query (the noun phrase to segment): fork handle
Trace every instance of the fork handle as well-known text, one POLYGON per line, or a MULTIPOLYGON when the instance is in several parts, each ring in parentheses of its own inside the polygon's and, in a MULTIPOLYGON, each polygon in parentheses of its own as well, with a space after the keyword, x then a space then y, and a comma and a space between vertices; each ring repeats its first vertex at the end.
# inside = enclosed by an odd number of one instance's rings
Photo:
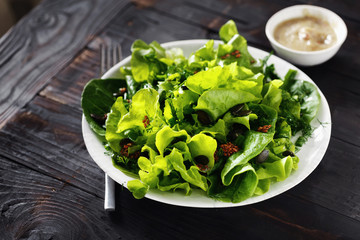
POLYGON ((114 180, 110 178, 106 173, 105 175, 105 184, 104 209, 107 211, 114 211, 115 209, 115 184, 114 180))

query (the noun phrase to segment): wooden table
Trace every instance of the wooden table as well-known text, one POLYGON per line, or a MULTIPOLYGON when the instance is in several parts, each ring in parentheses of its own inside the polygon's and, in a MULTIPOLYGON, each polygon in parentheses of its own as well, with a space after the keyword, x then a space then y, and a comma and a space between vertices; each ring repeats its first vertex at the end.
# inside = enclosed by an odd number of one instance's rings
POLYGON ((241 239, 360 239, 360 43, 360 1, 308 1, 196 0, 167 1, 145 0, 128 1, 112 0, 45 0, 26 16, 4 36, 0 40, 0 239, 241 239), (148 42, 155 40, 162 42, 187 39, 208 38, 218 39, 218 28, 229 19, 235 20, 241 34, 247 38, 250 45, 268 51, 272 51, 263 31, 268 18, 277 11, 287 6, 307 3, 322 6, 338 13, 346 22, 349 33, 347 40, 336 56, 326 63, 316 67, 300 68, 316 82, 329 102, 333 122, 331 140, 326 154, 318 167, 309 177, 296 187, 278 196, 263 202, 243 207, 223 209, 200 209, 172 206, 146 199, 134 200, 130 192, 118 185, 116 195, 116 212, 108 213, 103 210, 104 174, 90 157, 84 145, 81 130, 81 115, 80 98, 83 87, 91 79, 100 75, 99 44, 114 41, 121 43, 124 55, 129 55, 132 42, 138 38, 148 42))

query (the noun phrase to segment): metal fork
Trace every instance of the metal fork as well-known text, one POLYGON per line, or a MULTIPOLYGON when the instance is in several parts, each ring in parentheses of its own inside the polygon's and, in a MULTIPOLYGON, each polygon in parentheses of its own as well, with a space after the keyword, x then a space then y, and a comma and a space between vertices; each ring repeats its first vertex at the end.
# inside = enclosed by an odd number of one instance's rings
MULTIPOLYGON (((122 55, 121 46, 118 44, 111 42, 109 45, 103 44, 100 45, 101 53, 101 60, 100 64, 101 76, 114 65, 122 59, 122 55)), ((114 211, 115 209, 115 183, 113 179, 111 178, 105 173, 105 188, 104 205, 104 209, 107 211, 114 211)))

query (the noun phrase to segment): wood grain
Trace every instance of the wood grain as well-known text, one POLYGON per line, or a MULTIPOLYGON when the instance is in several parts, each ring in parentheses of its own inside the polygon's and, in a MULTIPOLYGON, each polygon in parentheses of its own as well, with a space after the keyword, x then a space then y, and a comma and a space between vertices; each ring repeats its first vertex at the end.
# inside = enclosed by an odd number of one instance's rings
POLYGON ((66 183, 32 170, 26 167, 10 161, 0 156, 0 174, 1 178, 0 187, 0 239, 66 239, 70 240, 75 239, 121 239, 121 236, 128 237, 126 233, 119 235, 113 231, 108 231, 111 226, 108 219, 106 212, 101 208, 102 204, 102 199, 87 193, 66 183))
POLYGON ((199 38, 205 38, 205 32, 195 27, 185 23, 181 23, 166 16, 144 9, 138 9, 133 4, 124 9, 122 12, 115 16, 111 23, 107 26, 106 30, 90 41, 86 49, 79 53, 75 59, 66 67, 54 76, 52 80, 44 88, 40 93, 40 95, 58 102, 69 105, 76 108, 80 108, 80 99, 82 90, 85 84, 92 78, 96 78, 100 77, 100 44, 108 44, 112 41, 120 44, 122 48, 123 57, 129 57, 131 45, 137 37, 145 41, 150 42, 154 40, 153 32, 149 30, 156 29, 159 33, 156 38, 160 43, 182 39, 199 38), (177 24, 177 28, 169 27, 177 24))
POLYGON ((65 66, 86 43, 110 21, 127 3, 127 1, 111 1, 89 0, 73 1, 49 0, 43 2, 40 7, 34 9, 31 14, 22 19, 11 31, 0 40, 0 65, 1 69, 0 76, 0 127, 18 110, 28 102, 51 78, 54 74, 65 66), (106 10, 106 14, 102 13, 106 10))
POLYGON ((0 141, 2 145, 1 155, 41 173, 54 177, 71 185, 74 185, 83 190, 98 196, 103 196, 103 173, 91 159, 88 154, 82 138, 81 127, 81 111, 43 97, 35 97, 35 99, 11 119, 0 133, 0 141))
POLYGON ((360 63, 357 57, 360 24, 356 9, 359 3, 347 1, 282 1, 218 0, 178 1, 163 0, 153 1, 135 0, 128 4, 112 0, 48 1, 44 2, 8 34, 0 40, 0 170, 0 239, 236 239, 240 237, 246 239, 360 239, 360 188, 359 184, 360 114, 359 106, 360 100, 360 63), (345 20, 349 30, 348 39, 335 57, 323 65, 301 69, 313 79, 325 95, 329 103, 333 120, 331 141, 328 151, 316 170, 300 184, 287 192, 271 199, 249 206, 227 209, 206 209, 186 208, 167 205, 147 199, 135 200, 129 191, 117 185, 116 212, 108 214, 103 211, 103 173, 90 157, 82 140, 80 98, 83 86, 92 78, 99 76, 99 44, 114 41, 121 43, 124 55, 130 54, 130 46, 135 39, 139 38, 149 42, 153 40, 164 42, 175 40, 201 38, 217 38, 218 27, 230 18, 235 20, 241 32, 248 40, 250 45, 271 51, 263 31, 267 19, 275 12, 287 6, 299 3, 309 3, 327 7, 339 13, 345 20))
POLYGON ((289 193, 330 209, 332 209, 338 213, 360 221, 360 207, 358 203, 360 200, 360 179, 359 174, 360 168, 359 164, 360 158, 358 153, 360 149, 360 147, 356 147, 340 140, 333 138, 330 143, 327 153, 317 169, 309 177, 293 190, 289 193))
POLYGON ((0 186, 0 228, 2 239, 107 239, 227 239, 240 234, 245 239, 262 239, 266 235, 266 239, 358 239, 360 233, 359 222, 335 213, 330 210, 284 194, 268 201, 250 206, 227 209, 207 209, 185 208, 167 205, 151 200, 134 200, 132 196, 127 190, 117 188, 117 211, 108 215, 102 210, 102 199, 87 193, 80 189, 16 163, 0 156, 0 173, 1 177, 0 186))

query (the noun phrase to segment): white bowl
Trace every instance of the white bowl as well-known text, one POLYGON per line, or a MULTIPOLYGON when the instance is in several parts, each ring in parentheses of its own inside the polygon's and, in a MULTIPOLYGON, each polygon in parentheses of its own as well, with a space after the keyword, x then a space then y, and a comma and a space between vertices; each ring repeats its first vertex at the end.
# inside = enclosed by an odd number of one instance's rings
POLYGON ((347 37, 347 28, 343 20, 335 13, 327 9, 321 7, 309 5, 295 5, 281 10, 273 15, 268 21, 265 28, 265 33, 277 55, 295 64, 303 66, 312 66, 320 64, 328 60, 335 55, 347 37), (323 19, 328 22, 335 32, 337 39, 336 43, 332 46, 326 49, 315 51, 300 51, 291 49, 277 42, 274 37, 274 31, 277 26, 284 21, 296 18, 304 17, 305 16, 312 16, 323 19))

